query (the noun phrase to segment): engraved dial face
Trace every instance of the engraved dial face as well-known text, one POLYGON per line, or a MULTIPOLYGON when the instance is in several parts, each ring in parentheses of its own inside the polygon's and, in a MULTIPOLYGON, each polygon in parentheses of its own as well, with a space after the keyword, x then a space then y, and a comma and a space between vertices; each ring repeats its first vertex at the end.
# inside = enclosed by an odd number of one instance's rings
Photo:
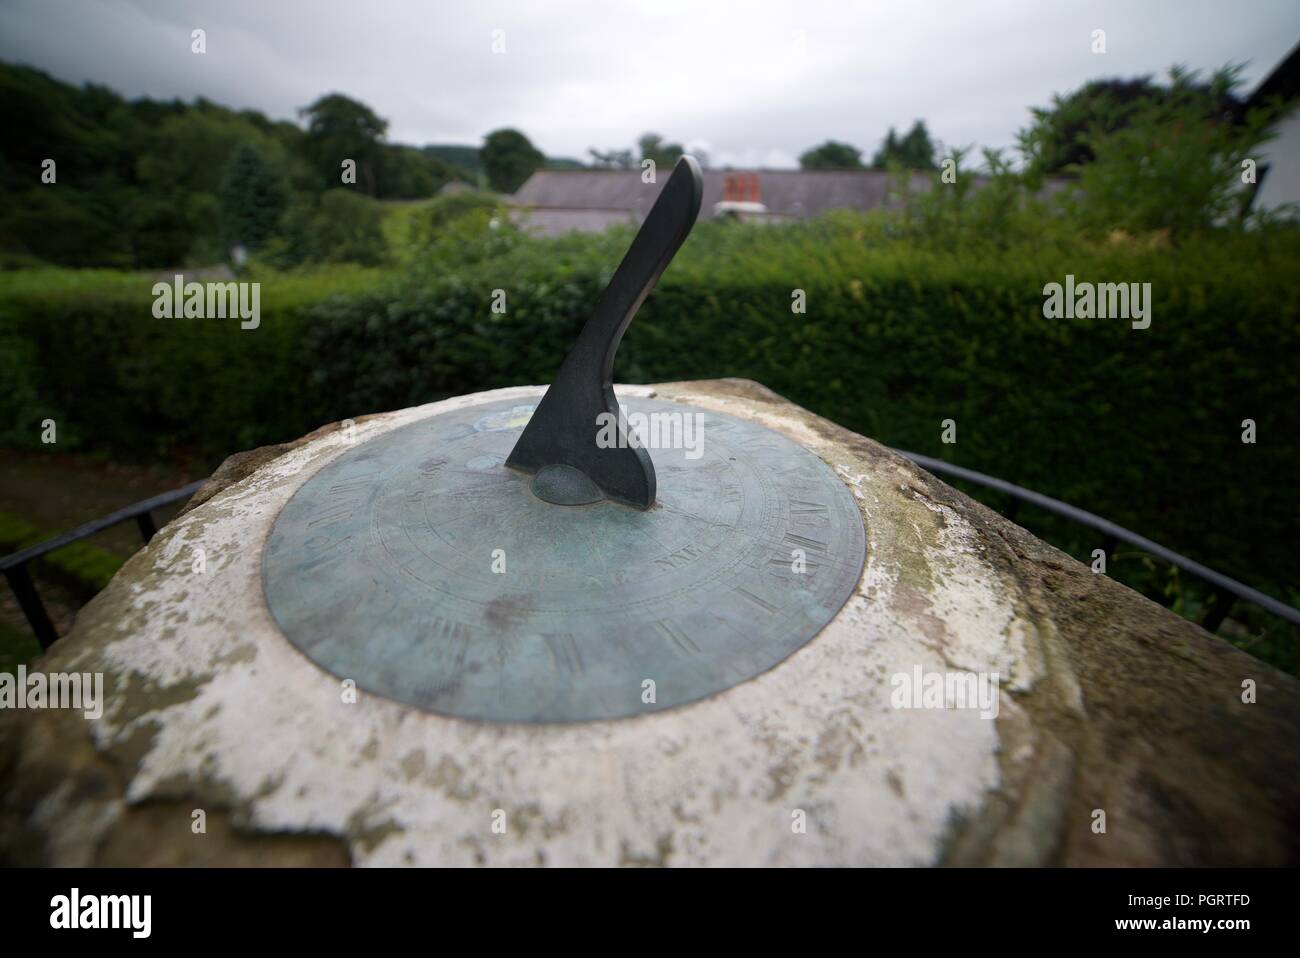
POLYGON ((262 558, 268 607, 287 638, 319 666, 367 691, 445 715, 509 722, 567 722, 624 717, 686 704, 728 688, 774 667, 819 632, 854 592, 863 566, 866 534, 851 492, 819 458, 775 431, 719 413, 653 399, 628 402, 628 421, 645 426, 658 479, 657 500, 648 512, 605 501, 579 506, 547 504, 530 491, 531 477, 503 466, 533 407, 525 401, 499 401, 436 415, 385 434, 345 452, 306 482, 279 514, 262 558))

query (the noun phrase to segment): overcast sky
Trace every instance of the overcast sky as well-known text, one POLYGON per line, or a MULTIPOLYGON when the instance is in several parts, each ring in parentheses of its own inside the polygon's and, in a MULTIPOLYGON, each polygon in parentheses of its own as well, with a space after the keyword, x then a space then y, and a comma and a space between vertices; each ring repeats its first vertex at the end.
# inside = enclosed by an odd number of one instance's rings
POLYGON ((326 91, 359 98, 388 120, 390 141, 480 144, 484 134, 503 125, 520 128, 548 155, 587 159, 587 148, 628 148, 646 129, 706 151, 714 165, 789 167, 804 149, 830 138, 852 143, 870 156, 887 129, 924 117, 934 138, 951 145, 1010 146, 1033 106, 1095 77, 1165 72, 1175 62, 1208 70, 1229 62, 1245 63, 1246 90, 1252 89, 1300 39, 1300 0, 955 0, 948 2, 856 0, 690 0, 511 0, 0 0, 0 59, 34 65, 70 82, 100 82, 127 96, 206 98, 285 119, 326 91), (192 54, 190 35, 195 27, 206 30, 207 54, 192 54), (1092 53, 1092 32, 1105 30, 1106 53, 1092 53), (504 52, 493 52, 494 31, 503 31, 504 52))

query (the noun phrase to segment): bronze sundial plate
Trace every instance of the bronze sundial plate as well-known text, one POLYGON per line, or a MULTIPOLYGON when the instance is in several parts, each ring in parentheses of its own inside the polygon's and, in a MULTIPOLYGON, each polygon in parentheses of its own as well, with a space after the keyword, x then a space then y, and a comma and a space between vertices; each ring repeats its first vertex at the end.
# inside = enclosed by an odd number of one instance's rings
POLYGON ((569 722, 624 717, 679 706, 725 690, 775 666, 819 633, 854 592, 864 563, 865 535, 861 514, 849 489, 820 458, 775 431, 725 414, 657 400, 631 400, 628 417, 656 412, 696 416, 702 440, 696 449, 650 448, 659 488, 653 508, 643 511, 610 501, 571 506, 546 503, 529 490, 531 477, 503 465, 535 406, 507 400, 458 409, 403 426, 347 451, 306 482, 279 513, 263 556, 263 581, 270 610, 288 640, 322 668, 372 693, 445 715, 508 722, 569 722))

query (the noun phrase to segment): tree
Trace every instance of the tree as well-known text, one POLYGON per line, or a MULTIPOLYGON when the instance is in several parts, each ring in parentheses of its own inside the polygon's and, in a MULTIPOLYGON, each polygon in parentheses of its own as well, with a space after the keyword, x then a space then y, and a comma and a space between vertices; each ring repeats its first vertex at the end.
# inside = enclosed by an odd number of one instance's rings
POLYGON ((325 191, 320 197, 317 216, 313 229, 314 245, 321 260, 329 262, 351 262, 366 265, 379 265, 387 258, 387 244, 382 230, 383 215, 381 205, 343 188, 325 191))
POLYGON ((286 164, 284 150, 275 139, 259 131, 255 125, 230 111, 215 109, 193 109, 161 121, 150 131, 138 148, 135 172, 136 179, 152 193, 172 192, 177 193, 202 192, 217 194, 230 161, 237 147, 244 142, 253 144, 266 162, 281 170, 286 164))
POLYGON ((23 192, 9 194, 0 217, 0 242, 12 252, 20 252, 39 259, 75 266, 109 266, 128 269, 133 263, 126 234, 111 201, 104 210, 93 193, 34 186, 23 192))
POLYGON ((350 159, 357 163, 357 187, 372 196, 379 196, 379 167, 382 153, 381 142, 387 130, 387 123, 364 104, 340 94, 327 94, 299 112, 307 121, 306 150, 321 178, 322 188, 341 186, 342 161, 350 159))
POLYGON ((449 169, 453 176, 467 182, 475 182, 481 170, 481 163, 478 147, 457 145, 435 145, 422 146, 421 151, 442 161, 449 169))
POLYGON ((1240 178, 1242 158, 1258 154, 1258 147, 1274 137, 1269 128, 1280 113, 1276 105, 1253 108, 1234 122, 1206 109, 1209 104, 1223 102, 1238 82, 1237 68, 1218 70, 1208 85, 1200 83, 1196 73, 1173 69, 1168 87, 1127 113, 1120 128, 1106 131, 1099 123, 1080 139, 1093 158, 1080 167, 1081 217, 1098 233, 1119 228, 1131 232, 1162 230, 1175 239, 1183 235, 1234 222, 1241 211, 1244 197, 1240 178))
POLYGON ((875 169, 885 169, 892 165, 898 165, 911 170, 932 170, 936 168, 934 146, 923 120, 917 120, 906 135, 899 138, 891 125, 884 140, 872 159, 871 166, 875 169))
MULTIPOLYGON (((592 167, 603 169, 631 169, 638 168, 641 161, 648 159, 653 160, 657 168, 672 168, 685 153, 685 149, 680 143, 667 143, 659 133, 646 132, 639 138, 635 149, 600 151, 590 147, 588 151, 592 158, 592 167)), ((696 159, 703 163, 704 159, 701 154, 696 153, 696 159)))
POLYGON ((642 160, 649 159, 655 162, 656 167, 671 168, 684 153, 684 149, 680 144, 672 143, 665 143, 659 133, 647 132, 641 136, 638 142, 642 160))
POLYGON ((250 141, 243 141, 235 149, 226 167, 220 190, 221 217, 226 236, 231 242, 244 244, 251 249, 257 249, 274 233, 288 202, 288 190, 281 175, 266 159, 261 150, 250 141))
POLYGON ((514 129, 501 129, 488 134, 480 151, 480 159, 491 186, 500 192, 513 193, 522 185, 535 170, 542 166, 545 158, 522 133, 514 129))
POLYGON ((907 169, 924 170, 936 169, 934 145, 923 120, 917 120, 902 141, 901 148, 904 165, 907 169))
POLYGON ((1241 102, 1233 93, 1236 71, 1230 67, 1216 73, 1206 84, 1177 67, 1170 74, 1182 79, 1168 88, 1159 85, 1148 75, 1128 79, 1114 78, 1095 80, 1066 95, 1053 95, 1051 107, 1031 109, 1033 123, 1018 134, 1019 146, 1029 167, 1037 174, 1049 174, 1076 169, 1096 158, 1090 139, 1122 130, 1147 108, 1178 100, 1181 106, 1193 105, 1202 118, 1225 120, 1240 112, 1241 102))
POLYGON ((299 197, 285 215, 280 232, 263 252, 265 258, 282 269, 305 263, 350 262, 365 265, 379 265, 387 261, 390 252, 382 229, 383 215, 380 204, 346 187, 340 187, 312 197, 299 197))
POLYGON ((799 161, 802 169, 862 169, 861 151, 847 144, 829 140, 807 151, 800 156, 799 161))
MULTIPOLYGON (((450 167, 435 155, 410 146, 385 144, 381 156, 378 197, 389 199, 424 198, 434 195, 442 186, 460 172, 450 167)), ((467 179, 471 174, 463 174, 467 179)))
POLYGON ((592 158, 592 166, 601 169, 631 169, 635 167, 636 163, 632 150, 611 150, 603 152, 590 147, 588 151, 592 158))

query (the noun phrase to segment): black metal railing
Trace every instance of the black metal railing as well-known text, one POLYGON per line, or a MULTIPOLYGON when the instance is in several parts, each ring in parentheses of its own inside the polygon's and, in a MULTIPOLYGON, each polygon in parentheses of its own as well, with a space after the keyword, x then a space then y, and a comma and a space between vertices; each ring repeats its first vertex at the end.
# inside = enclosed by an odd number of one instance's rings
POLYGON ((156 533, 152 512, 192 496, 207 480, 199 480, 185 486, 144 500, 84 524, 67 532, 0 559, 0 567, 41 647, 46 650, 57 640, 58 636, 27 569, 28 564, 52 552, 125 522, 134 520, 146 545, 156 533))
MULTIPOLYGON (((961 479, 1007 495, 1011 504, 1002 513, 1012 520, 1023 502, 1102 533, 1102 547, 1109 561, 1117 544, 1122 541, 1169 563, 1209 584, 1214 590, 1214 599, 1209 603, 1200 623, 1210 631, 1216 630, 1236 599, 1245 600, 1295 625, 1300 625, 1299 610, 1094 514, 1004 480, 926 456, 902 450, 894 450, 929 471, 961 479)), ((27 570, 27 564, 49 553, 127 521, 135 520, 146 545, 156 532, 152 512, 192 496, 207 480, 199 480, 183 487, 149 498, 83 525, 61 535, 0 559, 0 566, 42 648, 48 648, 58 637, 27 570)))

